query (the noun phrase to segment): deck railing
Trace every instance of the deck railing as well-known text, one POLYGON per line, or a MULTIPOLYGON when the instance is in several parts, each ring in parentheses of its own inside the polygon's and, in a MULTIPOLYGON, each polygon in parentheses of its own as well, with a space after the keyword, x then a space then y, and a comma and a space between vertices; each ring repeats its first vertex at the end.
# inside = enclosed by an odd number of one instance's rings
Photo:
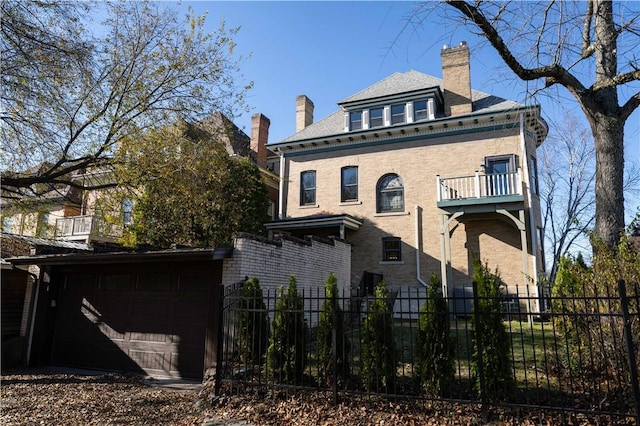
POLYGON ((80 216, 65 217, 56 220, 56 238, 64 238, 83 237, 94 236, 109 237, 116 236, 117 233, 113 226, 106 223, 95 216, 91 215, 84 215, 80 216))
POLYGON ((480 174, 477 170, 474 175, 448 178, 441 178, 439 174, 436 178, 438 190, 438 201, 458 200, 462 199, 483 198, 501 196, 522 195, 522 183, 520 169, 514 172, 489 174, 480 174))

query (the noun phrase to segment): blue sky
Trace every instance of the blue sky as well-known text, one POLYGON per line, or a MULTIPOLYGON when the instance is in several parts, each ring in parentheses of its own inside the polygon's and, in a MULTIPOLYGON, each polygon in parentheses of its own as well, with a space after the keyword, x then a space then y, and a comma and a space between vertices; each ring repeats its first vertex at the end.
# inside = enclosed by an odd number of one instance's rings
MULTIPOLYGON (((183 3, 183 7, 191 5, 198 14, 208 11, 207 20, 212 30, 223 18, 229 27, 241 26, 240 32, 234 37, 239 55, 253 54, 242 66, 244 77, 255 84, 247 99, 253 113, 261 112, 271 119, 270 142, 277 142, 295 132, 295 97, 305 93, 314 103, 314 121, 318 120, 337 110, 337 102, 396 72, 404 72, 412 69, 441 78, 440 50, 444 43, 456 44, 465 39, 473 49, 473 37, 460 31, 449 35, 441 25, 429 25, 427 29, 416 32, 409 29, 402 31, 416 4, 409 2, 243 2, 196 1, 183 3)), ((496 78, 497 57, 489 50, 480 52, 472 51, 472 85, 477 89, 517 100, 524 100, 523 84, 514 80, 505 82, 496 78)), ((250 130, 250 113, 235 122, 240 126, 250 130)))

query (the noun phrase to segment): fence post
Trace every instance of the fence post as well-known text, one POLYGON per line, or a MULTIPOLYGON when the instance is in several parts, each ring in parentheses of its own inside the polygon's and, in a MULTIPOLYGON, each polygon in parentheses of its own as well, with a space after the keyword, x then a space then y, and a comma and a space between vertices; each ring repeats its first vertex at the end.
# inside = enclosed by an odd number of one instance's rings
POLYGON ((621 301, 621 305, 624 323, 624 332, 627 345, 627 349, 631 384, 634 396, 636 407, 635 406, 636 416, 636 424, 640 426, 640 388, 638 379, 638 375, 636 355, 634 349, 633 337, 631 327, 631 320, 628 307, 628 300, 626 292, 625 280, 618 280, 618 287, 621 301))
POLYGON ((473 291, 474 315, 476 315, 475 325, 474 323, 477 355, 477 365, 480 384, 480 398, 483 424, 488 422, 488 414, 485 394, 486 390, 484 373, 483 356, 482 336, 483 330, 481 330, 479 325, 483 322, 478 320, 477 315, 480 315, 478 292, 478 285, 476 281, 472 281, 473 291))
POLYGON ((216 334, 215 339, 216 343, 215 352, 215 363, 214 394, 216 397, 220 396, 220 391, 223 366, 223 356, 224 350, 223 346, 224 342, 224 309, 225 289, 224 285, 217 285, 217 308, 216 317, 214 320, 214 329, 216 334))
MULTIPOLYGON (((332 321, 332 359, 333 379, 332 383, 333 401, 334 406, 337 406, 338 402, 338 398, 337 394, 338 388, 338 382, 337 359, 337 326, 338 322, 337 317, 337 298, 335 294, 332 294, 331 297, 332 321)), ((335 291, 339 291, 336 287, 335 291)))

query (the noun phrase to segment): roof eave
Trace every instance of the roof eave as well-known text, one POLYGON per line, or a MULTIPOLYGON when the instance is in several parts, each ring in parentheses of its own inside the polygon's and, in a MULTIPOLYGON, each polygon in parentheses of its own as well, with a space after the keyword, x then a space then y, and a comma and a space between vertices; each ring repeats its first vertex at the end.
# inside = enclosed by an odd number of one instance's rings
POLYGON ((214 261, 232 257, 233 249, 228 247, 222 247, 220 248, 198 249, 177 249, 146 252, 125 252, 93 253, 89 254, 81 253, 23 256, 4 259, 8 262, 14 265, 59 265, 82 264, 110 264, 135 263, 143 261, 150 262, 183 261, 214 261))

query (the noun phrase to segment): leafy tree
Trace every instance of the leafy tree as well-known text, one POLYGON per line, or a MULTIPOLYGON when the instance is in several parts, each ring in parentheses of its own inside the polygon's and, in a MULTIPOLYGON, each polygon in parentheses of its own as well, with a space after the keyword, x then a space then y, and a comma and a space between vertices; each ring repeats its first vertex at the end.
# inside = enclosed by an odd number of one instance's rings
POLYGON ((399 360, 399 355, 396 345, 393 329, 393 319, 389 304, 388 290, 385 281, 380 281, 377 285, 375 291, 375 299, 369 308, 363 327, 361 351, 362 373, 363 381, 367 391, 381 391, 392 392, 394 388, 399 360))
MULTIPOLYGON (((532 83, 534 92, 549 91, 552 86, 563 87, 575 98, 589 124, 595 145, 595 233, 609 248, 615 248, 624 227, 624 200, 623 187, 624 165, 624 125, 640 104, 637 82, 640 78, 640 68, 637 47, 640 42, 640 12, 633 2, 614 2, 610 0, 592 0, 585 2, 508 2, 447 0, 448 10, 455 10, 475 32, 479 31, 518 78, 532 83)), ((424 14, 419 11, 412 18, 419 26, 424 20, 424 14)), ((423 11, 428 14, 433 10, 433 4, 425 2, 423 11)))
POLYGON ((471 322, 474 333, 473 338, 472 370, 475 388, 483 400, 490 402, 498 402, 507 400, 511 395, 515 385, 511 357, 510 359, 511 342, 510 337, 502 320, 502 300, 500 290, 502 283, 498 271, 492 273, 486 265, 476 258, 474 262, 474 270, 473 279, 477 284, 477 306, 472 315, 471 322), (480 363, 482 361, 483 377, 480 377, 480 363), (480 337, 480 343, 476 336, 480 337))
POLYGON ((350 368, 349 355, 351 348, 350 342, 345 334, 344 315, 342 308, 338 304, 338 296, 337 279, 332 272, 326 280, 326 298, 322 305, 317 335, 318 346, 319 368, 321 378, 329 387, 336 380, 344 382, 348 377, 350 373, 350 368), (335 346, 336 358, 336 367, 334 372, 333 359, 333 353, 334 349, 333 340, 333 330, 334 326, 336 330, 336 342, 335 346))
POLYGON ((431 276, 428 292, 428 299, 420 311, 418 334, 416 340, 416 365, 418 377, 421 383, 427 390, 434 391, 444 396, 454 380, 454 347, 450 334, 450 323, 448 305, 441 292, 441 283, 435 272, 431 276))
POLYGON ((88 169, 112 171, 114 151, 127 138, 133 139, 181 119, 194 123, 213 111, 223 111, 230 117, 234 109, 242 105, 246 88, 236 84, 239 61, 233 57, 235 29, 227 30, 223 22, 213 34, 204 30, 204 16, 196 16, 190 11, 184 21, 178 18, 177 12, 158 2, 142 1, 100 3, 8 0, 0 3, 2 18, 2 125, 0 130, 3 153, 0 159, 2 198, 23 199, 37 197, 57 183, 86 189, 114 186, 116 182, 109 180, 74 179, 73 175, 88 169), (82 24, 92 9, 102 11, 105 20, 93 35, 82 24))
POLYGON ((249 366, 260 365, 263 361, 267 349, 269 334, 269 322, 265 304, 263 298, 263 294, 258 279, 254 277, 245 281, 243 286, 239 312, 239 332, 238 343, 239 351, 242 361, 249 366))
POLYGON ((144 243, 162 247, 177 245, 196 247, 210 247, 230 244, 235 232, 263 233, 262 224, 266 218, 268 205, 267 192, 257 167, 249 158, 229 157, 222 139, 223 133, 210 134, 194 125, 182 124, 155 131, 144 138, 123 141, 117 157, 121 161, 115 176, 124 183, 114 192, 115 205, 109 211, 117 211, 117 205, 125 198, 132 199, 134 206, 134 219, 124 239, 130 244, 144 243), (127 188, 126 181, 136 183, 135 187, 127 188))
POLYGON ((293 384, 302 382, 307 355, 306 350, 306 324, 304 318, 304 302, 297 292, 297 286, 295 277, 291 275, 287 289, 281 288, 279 297, 276 306, 275 315, 272 326, 272 333, 269 340, 269 346, 267 352, 267 374, 274 380, 280 383, 293 384))

